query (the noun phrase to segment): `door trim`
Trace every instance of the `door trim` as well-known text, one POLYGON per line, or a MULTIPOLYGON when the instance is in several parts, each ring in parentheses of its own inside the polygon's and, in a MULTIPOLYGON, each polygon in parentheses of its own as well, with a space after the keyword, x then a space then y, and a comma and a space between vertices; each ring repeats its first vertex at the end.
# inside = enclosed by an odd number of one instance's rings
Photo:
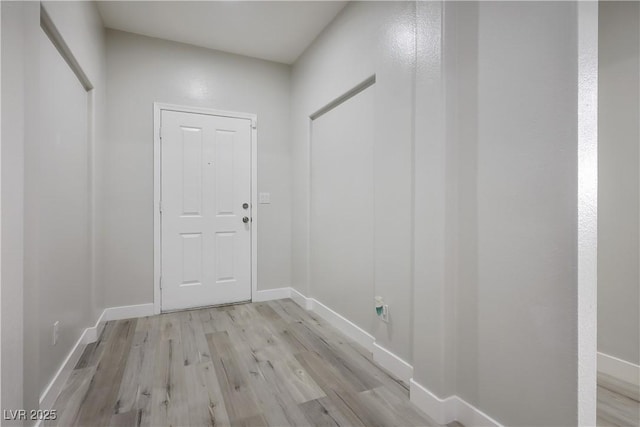
POLYGON ((154 274, 153 294, 154 306, 154 314, 161 314, 161 291, 160 287, 161 265, 161 219, 159 210, 161 194, 161 153, 160 138, 161 116, 162 111, 174 111, 251 120, 251 193, 252 215, 251 238, 251 295, 252 301, 257 293, 257 238, 258 234, 257 171, 257 114, 227 111, 207 108, 177 105, 166 103, 154 102, 154 143, 153 147, 154 165, 154 274))

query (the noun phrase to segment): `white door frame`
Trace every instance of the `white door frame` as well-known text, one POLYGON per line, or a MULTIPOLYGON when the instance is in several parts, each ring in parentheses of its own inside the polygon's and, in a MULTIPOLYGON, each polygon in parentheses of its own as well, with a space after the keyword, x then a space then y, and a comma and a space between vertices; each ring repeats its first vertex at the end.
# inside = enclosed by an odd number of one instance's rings
POLYGON ((154 314, 161 314, 161 291, 160 287, 161 267, 161 220, 160 211, 161 189, 161 148, 160 137, 161 115, 162 110, 189 113, 202 114, 251 120, 251 202, 252 206, 251 247, 251 295, 252 301, 257 292, 257 229, 258 225, 257 180, 257 115, 255 114, 226 111, 206 108, 186 106, 155 102, 154 107, 154 237, 154 314))

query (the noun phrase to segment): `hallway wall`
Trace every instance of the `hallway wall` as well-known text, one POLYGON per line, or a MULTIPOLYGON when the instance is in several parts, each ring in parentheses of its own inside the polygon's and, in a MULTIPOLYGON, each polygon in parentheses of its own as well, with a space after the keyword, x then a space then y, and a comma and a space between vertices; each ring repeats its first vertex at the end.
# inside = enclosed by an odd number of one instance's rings
POLYGON ((311 161, 310 204, 312 208, 310 217, 311 259, 310 271, 313 281, 313 296, 321 301, 331 301, 331 308, 340 313, 348 313, 351 321, 371 331, 372 315, 371 302, 374 298, 373 280, 374 276, 374 189, 373 174, 374 87, 369 87, 312 121, 310 126, 311 150, 311 161))
MULTIPOLYGON (((293 194, 292 286, 305 295, 316 298, 375 337, 377 343, 407 361, 411 360, 411 233, 412 229, 411 192, 412 181, 411 162, 412 138, 412 82, 414 58, 414 4, 410 2, 357 2, 348 5, 294 64, 292 72, 292 172, 293 194), (347 92, 374 74, 377 82, 368 90, 373 91, 373 196, 374 202, 373 245, 373 282, 358 292, 348 291, 354 301, 343 300, 343 290, 334 289, 309 272, 308 244, 313 252, 314 243, 308 241, 309 226, 310 151, 309 116, 336 98, 347 92), (373 295, 381 295, 389 306, 391 322, 387 324, 375 318, 373 295)), ((342 206, 337 209, 358 209, 358 206, 342 206)), ((343 262, 350 263, 350 258, 346 257, 343 262)))
POLYGON ((26 20, 23 4, 18 2, 1 2, 2 12, 2 44, 1 48, 2 60, 2 148, 1 168, 2 178, 1 203, 2 249, 1 257, 2 265, 2 305, 1 309, 2 363, 0 375, 2 379, 2 400, 3 408, 23 408, 23 333, 24 329, 23 316, 23 303, 24 263, 23 259, 24 237, 24 64, 23 56, 24 48, 24 27, 26 20))
POLYGON ((293 143, 293 286, 303 294, 315 298, 375 336, 377 342, 414 366, 414 380, 443 399, 455 395, 506 425, 569 425, 577 423, 578 403, 577 377, 578 223, 578 11, 576 3, 420 2, 413 6, 383 2, 350 4, 293 66, 293 143), (374 136, 375 259, 374 294, 389 298, 392 320, 389 326, 375 320, 370 327, 360 314, 371 294, 361 291, 360 300, 345 304, 340 298, 344 291, 327 294, 327 287, 308 268, 315 243, 308 240, 309 158, 309 115, 371 75, 376 73, 374 136), (415 56, 414 25, 417 21, 417 63, 415 56), (514 402, 514 393, 526 398, 514 402))
POLYGON ((577 277, 578 187, 578 49, 577 7, 575 3, 505 2, 445 4, 445 28, 454 27, 456 44, 448 44, 445 33, 445 55, 454 54, 457 74, 448 98, 454 105, 446 142, 455 146, 458 200, 457 247, 452 259, 457 273, 455 306, 456 394, 506 425, 571 425, 577 423, 577 319, 578 281, 577 277))
POLYGON ((108 136, 109 144, 105 153, 104 267, 101 279, 107 307, 120 306, 153 302, 154 277, 153 262, 154 239, 153 220, 154 205, 153 200, 153 102, 160 102, 258 114, 258 191, 271 192, 271 204, 258 204, 258 290, 290 286, 290 257, 291 231, 289 138, 287 125, 289 117, 289 66, 281 64, 113 30, 107 30, 108 136))
MULTIPOLYGON (((577 202, 578 190, 578 16, 576 2, 353 2, 345 8, 292 67, 113 30, 103 33, 94 4, 82 2, 54 2, 45 6, 96 87, 96 142, 89 167, 93 233, 81 236, 92 245, 79 261, 92 266, 79 300, 68 299, 68 311, 79 318, 64 341, 66 349, 81 327, 90 327, 102 308, 153 302, 153 101, 258 113, 259 191, 270 191, 272 204, 260 206, 259 290, 292 286, 306 296, 315 298, 374 336, 377 343, 413 366, 413 380, 440 398, 457 397, 506 425, 576 425, 579 404, 577 344, 578 294, 577 202), (373 213, 371 280, 354 290, 328 286, 312 271, 309 205, 313 155, 309 116, 374 74, 372 135, 373 213), (392 315, 388 325, 375 318, 372 295, 383 295, 392 315)), ((44 363, 50 319, 37 313, 48 309, 33 252, 40 212, 37 164, 32 161, 46 144, 37 126, 27 126, 39 112, 39 80, 38 37, 40 33, 37 3, 2 3, 2 232, 2 405, 33 408, 54 364, 44 363)), ((55 353, 56 364, 64 352, 60 346, 55 353)))
POLYGON ((600 2, 599 75, 599 187, 598 274, 598 351, 640 366, 640 320, 639 229, 640 214, 639 205, 640 127, 638 118, 640 114, 640 2, 610 2, 600 2))
POLYGON ((96 222, 94 204, 99 195, 96 185, 98 171, 94 155, 102 145, 105 92, 104 77, 104 34, 100 17, 93 3, 47 2, 43 4, 60 35, 94 87, 91 110, 94 114, 89 115, 88 96, 41 28, 39 2, 3 2, 3 27, 3 80, 3 105, 12 105, 11 109, 3 107, 3 151, 9 155, 3 156, 2 229, 11 231, 2 235, 3 294, 3 330, 3 347, 2 384, 5 409, 36 409, 41 395, 85 328, 93 326, 103 307, 102 297, 93 278, 97 242, 93 230, 96 222), (51 344, 54 320, 60 320, 59 339, 56 345, 51 344), (65 103, 68 88, 78 96, 74 105, 65 103), (74 117, 82 117, 76 127, 72 122, 74 117), (87 131, 92 124, 93 132, 87 131))

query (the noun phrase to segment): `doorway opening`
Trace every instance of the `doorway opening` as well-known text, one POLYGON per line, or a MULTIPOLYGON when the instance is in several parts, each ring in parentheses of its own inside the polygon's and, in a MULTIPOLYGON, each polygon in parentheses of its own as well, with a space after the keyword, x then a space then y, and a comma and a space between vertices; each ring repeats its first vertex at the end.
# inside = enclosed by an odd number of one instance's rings
POLYGON ((256 186, 257 119, 254 114, 241 113, 155 103, 154 110, 154 313, 249 301, 257 290, 257 203, 256 186))

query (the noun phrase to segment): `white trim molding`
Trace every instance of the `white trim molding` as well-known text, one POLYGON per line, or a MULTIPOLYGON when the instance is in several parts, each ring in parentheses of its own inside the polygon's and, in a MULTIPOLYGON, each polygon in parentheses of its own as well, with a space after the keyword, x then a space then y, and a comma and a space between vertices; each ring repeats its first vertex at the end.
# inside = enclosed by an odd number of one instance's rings
POLYGON ((305 296, 294 288, 281 288, 272 290, 258 291, 261 299, 253 301, 263 301, 286 298, 290 298, 300 306, 306 310, 312 311, 318 315, 349 338, 366 348, 368 351, 373 352, 375 338, 370 334, 340 314, 331 309, 319 301, 313 298, 305 296))
POLYGON ((455 395, 442 399, 417 382, 412 378, 410 381, 410 400, 420 409, 432 418, 439 424, 444 425, 456 421, 466 426, 471 427, 489 426, 492 427, 503 427, 500 423, 461 398, 455 395))
POLYGON ((101 316, 102 320, 109 321, 145 317, 154 315, 154 303, 147 303, 145 304, 141 304, 125 306, 121 306, 106 308, 101 316))
POLYGON ((106 310, 103 310, 102 314, 98 318, 95 325, 86 329, 84 335, 84 340, 85 338, 84 345, 89 344, 97 341, 101 334, 104 328, 106 322, 105 318, 105 314, 106 310))
POLYGON ((154 304, 152 303, 106 308, 98 318, 94 326, 86 328, 80 336, 60 367, 50 382, 39 397, 39 408, 43 410, 51 409, 64 386, 81 357, 86 345, 97 341, 104 328, 106 322, 109 321, 144 317, 154 315, 154 304))
POLYGON ((154 174, 154 283, 153 303, 154 314, 160 314, 162 309, 160 281, 161 275, 161 216, 160 211, 161 189, 161 140, 160 136, 161 124, 161 114, 163 110, 244 119, 251 120, 251 248, 251 285, 252 301, 257 293, 258 274, 257 261, 257 241, 259 221, 258 215, 257 154, 257 114, 220 110, 200 107, 177 105, 168 103, 154 102, 153 106, 154 116, 154 138, 153 142, 154 174))
POLYGON ((577 380, 577 424, 581 426, 595 425, 597 420, 596 410, 597 406, 597 300, 598 181, 598 2, 582 2, 577 2, 577 48, 578 52, 577 73, 577 143, 578 171, 577 212, 578 216, 577 233, 577 380))
POLYGON ((312 301, 311 299, 306 297, 301 293, 294 288, 292 286, 291 291, 291 293, 290 298, 300 306, 306 309, 307 310, 311 310, 312 308, 312 301))
POLYGON ((636 387, 640 387, 640 365, 635 364, 613 356, 604 353, 598 352, 597 359, 597 366, 598 372, 608 375, 616 379, 632 385, 636 387))
POLYGON ((456 416, 455 419, 465 426, 480 426, 503 427, 499 422, 480 410, 459 397, 454 395, 456 416))
POLYGON ((311 302, 311 308, 310 310, 317 314, 330 324, 332 326, 354 341, 361 345, 372 353, 375 340, 374 336, 373 336, 343 316, 328 307, 319 301, 313 298, 308 298, 311 302))
POLYGON ((331 309, 319 301, 311 297, 307 297, 294 288, 290 288, 290 293, 289 297, 301 307, 317 314, 335 328, 351 339, 359 344, 372 353, 373 360, 385 369, 406 383, 408 383, 413 374, 413 367, 408 363, 396 355, 375 342, 375 337, 364 330, 340 314, 331 309))
POLYGON ((282 288, 271 289, 263 290, 259 290, 252 294, 252 302, 259 302, 282 299, 290 298, 291 294, 291 287, 284 287, 282 288))
POLYGON ((410 401, 440 425, 444 425, 456 420, 456 415, 455 404, 454 397, 449 397, 445 399, 441 399, 412 378, 410 380, 410 401))
POLYGON ((126 306, 118 306, 104 309, 94 326, 86 329, 84 334, 85 340, 84 344, 88 344, 96 341, 102 332, 107 321, 144 317, 154 315, 154 303, 148 303, 146 304, 142 304, 126 306))
POLYGON ((410 401, 438 423, 444 425, 454 421, 458 421, 467 427, 480 426, 503 427, 500 423, 469 403, 457 396, 451 396, 441 399, 413 379, 413 366, 376 342, 375 337, 365 331, 341 315, 312 297, 307 297, 294 288, 290 288, 288 296, 301 307, 314 312, 345 335, 372 352, 373 360, 379 365, 404 382, 409 384, 410 390, 410 401))
MULTIPOLYGON (((253 302, 290 298, 304 309, 312 311, 341 332, 371 352, 376 363, 410 386, 410 400, 421 410, 440 424, 445 425, 453 421, 458 421, 467 426, 480 426, 503 427, 500 423, 456 395, 441 399, 413 379, 413 366, 396 355, 375 342, 374 337, 341 315, 315 299, 304 295, 292 287, 284 287, 275 289, 256 291, 253 302)), ((51 382, 40 396, 40 409, 51 409, 54 403, 82 354, 86 345, 96 341, 100 335, 107 321, 144 317, 154 315, 154 303, 106 308, 96 322, 95 326, 87 328, 80 337, 51 382)))
POLYGON ((87 331, 94 328, 87 328, 82 333, 58 370, 50 382, 43 391, 39 398, 39 408, 48 410, 52 408, 57 398, 63 389, 65 384, 82 355, 86 345, 93 341, 88 340, 93 336, 87 331))
POLYGON ((408 385, 413 375, 413 366, 385 348, 374 342, 372 352, 374 361, 383 367, 408 385))

